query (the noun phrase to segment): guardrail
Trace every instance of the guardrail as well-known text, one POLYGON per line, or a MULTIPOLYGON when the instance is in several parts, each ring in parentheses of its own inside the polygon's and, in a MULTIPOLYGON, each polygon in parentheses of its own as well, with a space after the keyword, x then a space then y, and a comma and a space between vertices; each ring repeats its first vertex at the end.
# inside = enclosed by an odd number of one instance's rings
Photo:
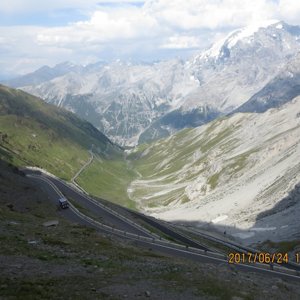
POLYGON ((34 167, 31 167, 27 169, 36 170, 37 170, 54 179, 58 181, 62 184, 71 189, 74 191, 76 189, 83 193, 82 197, 84 197, 95 205, 99 207, 109 213, 129 224, 139 230, 150 236, 157 237, 155 238, 163 239, 163 238, 156 234, 151 232, 138 224, 129 219, 97 201, 90 197, 86 191, 76 184, 68 184, 55 176, 52 174, 42 169, 34 167))
MULTIPOLYGON (((73 191, 78 190, 75 192, 81 192, 83 197, 84 197, 95 205, 108 212, 134 227, 144 232, 149 235, 158 239, 167 241, 167 240, 156 234, 151 232, 138 224, 127 218, 123 215, 118 213, 114 210, 91 198, 87 192, 75 182, 69 183, 66 182, 60 179, 54 175, 48 172, 46 172, 42 169, 33 167, 29 169, 37 170, 58 181, 62 184, 68 188, 72 189, 73 191)), ((196 244, 201 248, 208 248, 203 246, 196 241, 188 237, 183 234, 176 231, 174 231, 176 234, 191 241, 196 244)), ((170 226, 164 224, 164 225, 167 229, 172 230, 170 226)), ((157 224, 161 226, 161 224, 160 223, 156 221, 157 224)), ((125 210, 127 210, 131 212, 130 208, 125 210)), ((143 217, 147 218, 147 215, 143 217)), ((165 223, 167 222, 163 222, 161 223, 165 223)))
MULTIPOLYGON (((112 227, 97 221, 85 215, 81 212, 71 203, 69 203, 70 208, 76 215, 90 224, 100 229, 115 235, 125 238, 138 241, 142 241, 149 244, 155 244, 159 246, 166 247, 180 251, 204 257, 209 257, 215 260, 228 263, 227 256, 222 254, 182 245, 171 242, 153 237, 152 238, 131 233, 118 229, 112 227)), ((294 277, 295 278, 300 279, 300 272, 295 270, 285 268, 281 266, 263 264, 259 263, 255 263, 255 265, 247 265, 249 264, 237 265, 240 266, 247 267, 251 269, 259 269, 268 271, 272 273, 283 274, 294 277)), ((51 186, 57 193, 61 198, 64 195, 61 192, 52 181, 48 179, 41 176, 35 175, 28 175, 31 177, 36 178, 45 182, 51 186)))
MULTIPOLYGON (((186 230, 203 237, 221 244, 228 247, 241 253, 245 253, 246 254, 251 253, 255 254, 256 253, 258 254, 262 252, 258 250, 251 247, 241 245, 226 241, 223 241, 222 239, 214 237, 192 229, 188 227, 186 230)), ((300 273, 300 265, 296 263, 292 262, 289 261, 289 262, 285 264, 287 266, 284 268, 288 269, 287 265, 288 266, 290 266, 294 268, 296 272, 300 273)), ((274 266, 276 266, 276 264, 273 265, 274 266)), ((272 267, 272 265, 271 264, 271 269, 272 267)))
MULTIPOLYGON (((69 201, 69 205, 71 209, 76 215, 94 225, 97 225, 99 228, 104 229, 115 234, 119 234, 122 236, 131 237, 138 240, 144 240, 153 243, 158 243, 163 245, 174 246, 183 250, 188 250, 195 253, 207 254, 208 256, 226 259, 228 258, 225 255, 192 247, 174 243, 175 242, 170 242, 162 239, 158 235, 158 238, 152 237, 147 237, 128 232, 110 226, 97 221, 89 217, 82 213, 69 201)), ((47 183, 55 190, 60 197, 65 197, 62 193, 52 181, 48 179, 41 176, 35 175, 29 175, 30 177, 34 177, 47 183)))
MULTIPOLYGON (((85 192, 82 196, 83 197, 97 206, 109 213, 120 219, 134 227, 139 230, 142 231, 148 235, 152 236, 159 239, 161 239, 163 238, 153 233, 136 223, 122 215, 118 213, 112 209, 104 205, 97 201, 92 198, 85 192)), ((71 189, 74 189, 71 186, 57 178, 54 178, 57 180, 62 184, 71 189)))
POLYGON ((185 229, 187 230, 202 237, 221 244, 224 246, 230 247, 231 249, 247 254, 247 251, 243 249, 243 248, 238 245, 225 241, 222 240, 212 236, 197 231, 189 228, 185 229))

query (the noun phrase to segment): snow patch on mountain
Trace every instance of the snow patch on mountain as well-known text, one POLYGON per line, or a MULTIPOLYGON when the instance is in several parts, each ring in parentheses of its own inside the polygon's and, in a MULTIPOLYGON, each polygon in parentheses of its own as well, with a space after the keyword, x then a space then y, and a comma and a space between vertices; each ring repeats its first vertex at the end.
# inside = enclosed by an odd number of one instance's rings
POLYGON ((277 20, 269 20, 261 22, 254 23, 244 28, 239 29, 235 30, 228 34, 225 38, 221 39, 213 44, 208 50, 204 51, 201 55, 196 58, 204 59, 206 60, 210 58, 214 58, 216 60, 224 55, 224 48, 230 49, 234 47, 239 41, 242 41, 248 38, 253 39, 254 35, 257 31, 261 29, 266 28, 271 25, 278 23, 276 26, 277 29, 282 29, 283 25, 277 20))

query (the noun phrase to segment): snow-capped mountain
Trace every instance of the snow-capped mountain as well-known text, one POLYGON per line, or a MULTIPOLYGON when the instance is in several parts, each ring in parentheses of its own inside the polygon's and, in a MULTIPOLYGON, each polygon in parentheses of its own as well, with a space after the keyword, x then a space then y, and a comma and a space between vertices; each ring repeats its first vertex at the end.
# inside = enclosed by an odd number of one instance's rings
POLYGON ((269 27, 274 27, 274 24, 277 29, 283 29, 283 27, 287 25, 283 22, 279 22, 276 20, 269 20, 259 23, 255 23, 244 28, 238 29, 228 34, 225 38, 218 41, 210 48, 202 53, 195 58, 201 60, 209 61, 214 60, 215 62, 220 61, 224 61, 230 57, 232 52, 237 44, 241 42, 244 43, 250 43, 254 41, 254 35, 261 29, 265 29, 269 27))
POLYGON ((235 31, 223 40, 215 44, 208 50, 193 58, 190 62, 190 67, 194 75, 201 84, 199 88, 186 98, 184 106, 188 109, 201 103, 208 103, 217 107, 223 112, 227 113, 240 106, 272 80, 285 65, 287 61, 300 51, 300 27, 296 26, 290 26, 281 21, 275 23, 258 25, 249 27, 235 31))
POLYGON ((275 78, 300 49, 300 27, 287 25, 283 22, 272 21, 234 31, 225 38, 215 44, 209 49, 196 55, 186 62, 179 60, 173 60, 151 64, 134 64, 117 61, 109 64, 101 63, 84 67, 76 66, 69 66, 69 71, 57 75, 51 75, 49 80, 45 80, 45 75, 41 81, 34 81, 31 74, 22 78, 23 85, 17 85, 22 89, 40 97, 51 103, 65 107, 91 122, 114 141, 124 145, 135 145, 136 143, 160 138, 185 127, 193 127, 201 125, 223 114, 230 113, 245 103, 275 78))

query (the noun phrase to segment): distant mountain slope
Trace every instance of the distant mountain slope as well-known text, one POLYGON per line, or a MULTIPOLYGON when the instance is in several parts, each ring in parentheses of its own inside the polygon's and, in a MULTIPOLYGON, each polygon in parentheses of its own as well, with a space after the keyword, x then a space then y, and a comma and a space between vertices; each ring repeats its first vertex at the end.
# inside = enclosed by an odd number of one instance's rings
POLYGON ((167 137, 171 134, 174 133, 183 128, 191 128, 195 127, 200 126, 209 122, 221 115, 221 114, 218 110, 213 108, 208 105, 204 105, 204 106, 193 109, 187 110, 177 109, 165 114, 165 115, 155 121, 147 128, 144 131, 139 137, 138 143, 141 144, 147 142, 156 140, 162 138, 167 137))
POLYGON ((19 77, 14 79, 3 81, 3 83, 7 85, 12 87, 16 87, 32 85, 37 85, 42 83, 64 75, 72 71, 74 71, 79 72, 82 68, 81 66, 77 66, 71 63, 67 62, 63 63, 61 63, 52 68, 48 66, 44 66, 33 72, 19 77))
POLYGON ((300 51, 297 56, 290 61, 288 63, 273 80, 272 80, 261 90, 249 99, 249 100, 236 110, 233 112, 264 112, 268 109, 278 107, 290 101, 300 94, 300 51))
POLYGON ((130 145, 136 144, 140 134, 154 121, 174 108, 180 98, 189 93, 197 84, 184 70, 184 63, 178 59, 149 65, 145 64, 138 65, 120 62, 115 62, 110 64, 85 67, 83 72, 70 72, 54 79, 37 85, 21 86, 22 89, 43 98, 48 102, 68 109, 90 121, 99 129, 119 144, 130 145))
MULTIPOLYGON (((300 96, 283 106, 260 114, 251 113, 245 114, 241 113, 219 119, 195 129, 186 129, 170 137, 142 147, 129 155, 140 178, 133 181, 128 189, 129 197, 148 213, 163 219, 184 222, 191 222, 195 225, 220 223, 233 227, 242 228, 247 229, 254 225, 259 214, 271 208, 288 194, 300 180, 300 96)), ((282 220, 291 220, 286 224, 280 224, 285 228, 284 235, 291 237, 296 231, 299 233, 297 214, 300 210, 300 203, 293 200, 293 205, 287 199, 284 205, 291 206, 282 220)), ((267 223, 260 219, 260 227, 268 227, 269 218, 267 223)), ((274 223, 279 223, 279 215, 272 216, 274 223)))
POLYGON ((121 152, 111 141, 88 122, 80 119, 72 113, 63 109, 59 109, 52 105, 45 103, 40 99, 33 96, 22 91, 13 89, 0 85, 0 156, 21 165, 39 166, 67 179, 71 178, 89 158, 88 150, 92 148, 97 153, 104 158, 113 157, 121 152))

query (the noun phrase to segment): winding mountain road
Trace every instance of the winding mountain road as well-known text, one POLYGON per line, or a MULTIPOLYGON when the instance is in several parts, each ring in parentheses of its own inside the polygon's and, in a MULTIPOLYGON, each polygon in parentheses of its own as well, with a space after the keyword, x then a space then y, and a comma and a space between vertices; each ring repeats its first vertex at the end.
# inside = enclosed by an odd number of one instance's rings
MULTIPOLYGON (((39 172, 27 171, 27 176, 32 178, 36 183, 47 192, 49 196, 49 200, 57 205, 58 199, 64 195, 71 199, 70 209, 60 210, 60 213, 66 218, 73 222, 88 226, 91 226, 102 232, 108 233, 111 235, 118 235, 119 237, 131 240, 135 245, 145 247, 164 254, 168 256, 186 258, 198 262, 214 263, 223 265, 228 263, 226 256, 219 254, 210 252, 206 250, 193 248, 187 245, 185 246, 165 241, 159 238, 140 226, 120 215, 102 207, 102 204, 97 205, 95 200, 71 187, 62 181, 56 178, 47 176, 39 172), (81 205, 85 203, 84 207, 97 215, 101 215, 101 219, 106 220, 105 224, 87 215, 74 206, 74 200, 81 205)), ((280 267, 275 267, 272 269, 267 265, 260 265, 236 264, 231 266, 238 270, 268 274, 268 275, 284 279, 300 281, 300 271, 290 270, 280 267)))

